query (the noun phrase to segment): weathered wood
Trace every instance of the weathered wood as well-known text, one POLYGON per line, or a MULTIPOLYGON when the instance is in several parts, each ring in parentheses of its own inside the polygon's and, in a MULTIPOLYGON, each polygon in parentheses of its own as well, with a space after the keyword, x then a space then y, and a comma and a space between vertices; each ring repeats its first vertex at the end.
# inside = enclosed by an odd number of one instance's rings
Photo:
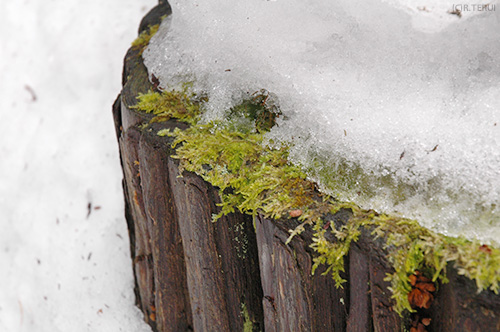
MULTIPOLYGON (((242 331, 245 322, 252 327, 252 331, 263 331, 264 318, 261 301, 263 296, 258 258, 258 252, 252 217, 238 213, 234 213, 219 219, 214 225, 217 250, 221 261, 221 265, 224 276, 224 283, 228 314, 230 319, 231 331, 242 331)), ((219 210, 216 206, 220 199, 215 188, 209 186, 209 197, 213 205, 211 207, 214 212, 219 210)))
MULTIPOLYGON (((345 278, 349 281, 340 288, 336 288, 332 278, 322 275, 326 268, 321 266, 311 275, 314 253, 311 248, 312 231, 308 229, 287 244, 288 230, 298 225, 296 220, 268 220, 259 215, 254 221, 251 216, 234 213, 212 223, 212 214, 218 213, 220 200, 216 189, 195 174, 184 172, 181 178, 176 160, 172 158, 171 138, 157 136, 156 132, 162 128, 187 127, 174 121, 152 124, 146 130, 139 125, 150 121, 151 116, 133 111, 137 95, 155 88, 149 81, 147 72, 137 51, 130 49, 125 58, 123 91, 112 107, 119 144, 124 180, 125 211, 129 230, 136 287, 137 304, 145 314, 145 319, 155 331, 325 331, 399 331, 410 327, 392 310, 393 300, 384 277, 393 271, 388 263, 382 240, 373 238, 368 230, 364 230, 345 261, 345 278)), ((500 297, 487 290, 477 295, 475 283, 458 274, 454 268, 448 268, 449 284, 441 285, 435 295, 436 299, 431 308, 423 313, 432 319, 428 331, 500 331, 500 297)), ((161 1, 159 7, 150 12, 141 25, 141 29, 159 22, 161 15, 171 12, 165 1, 161 1)), ((347 222, 351 215, 350 210, 340 210, 337 214, 325 216, 325 220, 338 225, 347 222)), ((328 240, 336 241, 331 233, 328 240)))
POLYGON ((136 283, 136 293, 140 307, 148 318, 153 313, 150 306, 154 305, 154 293, 155 289, 153 275, 153 267, 154 263, 151 259, 152 252, 151 248, 149 231, 147 227, 147 221, 139 178, 137 175, 139 171, 138 166, 135 162, 138 161, 138 144, 140 137, 140 132, 136 129, 130 128, 120 139, 120 147, 123 171, 124 173, 124 189, 126 204, 126 215, 131 236, 131 240, 134 271, 136 283))
POLYGON ((185 173, 181 178, 175 161, 171 159, 168 162, 169 175, 174 197, 174 203, 185 250, 188 285, 193 316, 193 324, 196 331, 242 331, 246 318, 253 328, 260 330, 263 317, 260 302, 262 295, 257 258, 255 254, 257 250, 255 241, 252 237, 252 224, 248 217, 237 214, 224 217, 216 223, 212 223, 212 215, 217 213, 215 190, 195 174, 185 173))
POLYGON ((143 135, 139 143, 139 168, 149 235, 151 243, 155 291, 154 296, 155 315, 149 318, 154 321, 159 331, 185 331, 190 329, 192 325, 191 312, 186 276, 183 245, 173 201, 174 200, 167 167, 168 156, 165 152, 169 147, 164 140, 154 139, 159 137, 143 135))
POLYGON ((473 282, 459 275, 455 269, 450 267, 446 270, 449 283, 441 285, 436 295, 435 303, 428 314, 432 317, 431 326, 433 331, 452 332, 457 331, 472 332, 500 331, 500 297, 489 291, 483 291, 477 294, 477 287, 473 282))
POLYGON ((256 221, 257 244, 259 249, 259 256, 264 297, 263 301, 266 331, 345 331, 348 300, 346 289, 336 289, 333 279, 323 276, 324 267, 318 268, 315 275, 311 275, 312 263, 313 256, 310 248, 311 240, 311 233, 305 231, 304 235, 296 236, 289 244, 285 244, 289 235, 288 230, 295 226, 293 221, 274 221, 258 217, 256 221))
MULTIPOLYGON (((338 332, 345 331, 348 316, 349 296, 348 297, 349 284, 343 285, 343 288, 337 288, 333 279, 329 276, 322 275, 326 269, 324 266, 320 266, 312 277, 313 286, 312 290, 313 294, 313 331, 327 331, 338 332)), ((309 257, 313 257, 311 253, 309 257)))
POLYGON ((169 178, 174 194, 174 202, 177 212, 177 216, 185 253, 188 285, 193 318, 193 326, 196 331, 229 331, 229 321, 225 304, 223 279, 220 261, 215 243, 213 226, 211 222, 211 213, 210 209, 211 203, 208 199, 207 184, 200 178, 192 174, 186 173, 182 178, 171 159, 168 163, 169 178))
POLYGON ((263 303, 266 331, 311 331, 312 324, 310 307, 308 303, 301 275, 305 271, 301 271, 295 258, 295 254, 290 247, 285 245, 288 234, 273 225, 271 221, 258 217, 256 221, 256 229, 263 290, 264 295, 263 303))
POLYGON ((159 5, 154 8, 147 13, 141 21, 139 27, 138 33, 140 34, 142 32, 150 26, 157 24, 161 21, 162 17, 166 17, 172 13, 172 9, 168 1, 164 0, 159 0, 159 5))
POLYGON ((388 289, 390 283, 384 280, 386 274, 394 272, 392 270, 380 262, 379 255, 369 255, 369 274, 370 278, 371 308, 373 319, 373 330, 376 332, 383 332, 391 330, 398 331, 402 330, 402 321, 400 316, 392 309, 394 302, 391 298, 391 293, 388 289))
POLYGON ((369 260, 354 244, 349 253, 349 286, 350 292, 349 297, 357 301, 350 301, 349 316, 347 324, 347 332, 367 331, 371 331, 373 326, 372 322, 369 279, 369 260))

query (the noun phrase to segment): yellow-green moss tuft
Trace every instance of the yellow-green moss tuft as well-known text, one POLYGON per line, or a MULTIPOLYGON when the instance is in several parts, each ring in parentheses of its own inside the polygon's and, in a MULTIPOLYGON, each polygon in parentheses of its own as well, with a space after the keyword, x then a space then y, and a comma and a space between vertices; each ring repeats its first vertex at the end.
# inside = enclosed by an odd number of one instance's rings
POLYGON ((148 46, 151 39, 157 32, 159 28, 159 24, 155 24, 155 25, 150 26, 139 34, 139 35, 132 43, 132 48, 136 50, 139 50, 139 55, 142 55, 143 52, 147 46, 148 46))
POLYGON ((200 112, 200 107, 198 102, 193 102, 192 99, 193 96, 189 95, 184 87, 184 91, 164 92, 152 92, 145 94, 141 94, 137 97, 138 102, 133 108, 147 113, 151 113, 155 115, 151 122, 161 122, 170 120, 172 118, 191 124, 195 124, 198 120, 200 112))

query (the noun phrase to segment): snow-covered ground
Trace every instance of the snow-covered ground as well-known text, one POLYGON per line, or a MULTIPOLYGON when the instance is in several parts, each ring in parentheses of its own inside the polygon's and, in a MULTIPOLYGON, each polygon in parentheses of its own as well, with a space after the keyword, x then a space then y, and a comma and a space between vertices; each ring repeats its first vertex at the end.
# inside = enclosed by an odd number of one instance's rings
POLYGON ((12 332, 21 331, 151 331, 142 321, 142 314, 134 307, 133 279, 120 180, 122 176, 110 107, 121 88, 122 60, 130 43, 135 38, 140 19, 158 2, 153 0, 118 0, 104 1, 90 0, 16 1, 0 0, 0 331, 12 332))

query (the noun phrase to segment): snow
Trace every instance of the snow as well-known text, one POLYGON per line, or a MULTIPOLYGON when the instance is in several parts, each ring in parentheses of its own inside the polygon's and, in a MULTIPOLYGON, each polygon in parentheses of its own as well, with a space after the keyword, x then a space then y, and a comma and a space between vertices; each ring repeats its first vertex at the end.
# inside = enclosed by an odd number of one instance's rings
POLYGON ((252 0, 236 3, 218 0, 200 2, 192 0, 173 2, 173 17, 165 22, 145 53, 145 62, 150 72, 159 78, 163 87, 174 87, 185 81, 194 81, 193 90, 206 92, 210 99, 206 106, 205 120, 223 118, 226 110, 254 92, 264 88, 276 95, 284 116, 268 136, 269 142, 292 142, 291 159, 302 165, 323 189, 344 200, 354 201, 364 207, 418 219, 423 225, 449 235, 463 235, 491 243, 500 238, 500 211, 497 206, 500 198, 500 64, 500 7, 497 0, 486 7, 458 4, 453 1, 381 0, 368 2, 359 0, 278 0, 274 1, 252 0), (341 175, 332 179, 331 170, 340 170, 341 175))
POLYGON ((127 49, 136 36, 140 19, 157 3, 153 0, 99 1, 54 0, 50 1, 0 1, 0 115, 0 152, 2 161, 0 167, 0 331, 152 331, 143 321, 142 313, 134 306, 133 278, 121 185, 122 175, 110 107, 121 88, 122 61, 127 49))

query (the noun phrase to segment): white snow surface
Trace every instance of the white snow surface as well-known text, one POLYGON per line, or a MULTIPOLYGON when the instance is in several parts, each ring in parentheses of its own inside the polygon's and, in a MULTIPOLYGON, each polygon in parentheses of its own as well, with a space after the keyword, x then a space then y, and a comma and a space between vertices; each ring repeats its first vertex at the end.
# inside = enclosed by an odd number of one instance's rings
POLYGON ((0 138, 0 331, 12 332, 25 331, 121 331, 138 332, 152 331, 143 321, 142 313, 134 306, 133 278, 121 185, 122 176, 111 111, 112 104, 121 88, 122 61, 127 49, 136 37, 140 20, 157 2, 152 0, 79 1, 75 0, 26 1, 0 1, 0 138))
POLYGON ((489 3, 489 7, 457 5, 455 1, 377 0, 373 1, 349 0, 250 0, 235 2, 219 0, 173 2, 173 16, 165 22, 145 53, 145 64, 165 88, 178 86, 181 82, 194 81, 193 91, 208 93, 205 119, 223 119, 226 110, 260 89, 269 90, 284 114, 268 136, 269 142, 292 142, 291 159, 302 165, 321 186, 341 199, 353 201, 365 207, 418 219, 423 225, 449 235, 462 235, 492 243, 500 239, 500 134, 500 6, 498 1, 478 1, 473 3, 489 3), (336 169, 344 174, 333 179, 330 172, 336 169))

